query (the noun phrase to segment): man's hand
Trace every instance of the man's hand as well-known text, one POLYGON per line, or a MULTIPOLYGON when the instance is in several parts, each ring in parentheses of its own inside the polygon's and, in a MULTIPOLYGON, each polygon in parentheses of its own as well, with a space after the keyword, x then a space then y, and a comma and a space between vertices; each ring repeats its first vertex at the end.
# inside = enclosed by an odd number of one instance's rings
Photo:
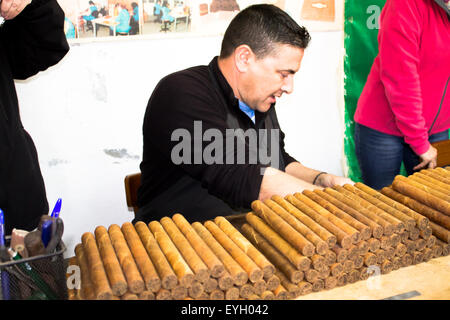
POLYGON ((6 20, 10 20, 16 17, 27 5, 31 3, 32 0, 2 0, 0 3, 0 16, 4 18, 6 20))
POLYGON ((437 149, 430 145, 429 149, 423 154, 419 155, 420 159, 422 160, 418 165, 413 168, 413 170, 418 170, 426 167, 432 169, 436 167, 437 165, 437 149))
POLYGON ((345 184, 349 184, 353 185, 354 183, 353 181, 348 178, 343 177, 334 175, 332 174, 323 174, 318 177, 318 178, 316 182, 316 185, 323 187, 332 187, 336 185, 338 185, 342 186, 345 184))

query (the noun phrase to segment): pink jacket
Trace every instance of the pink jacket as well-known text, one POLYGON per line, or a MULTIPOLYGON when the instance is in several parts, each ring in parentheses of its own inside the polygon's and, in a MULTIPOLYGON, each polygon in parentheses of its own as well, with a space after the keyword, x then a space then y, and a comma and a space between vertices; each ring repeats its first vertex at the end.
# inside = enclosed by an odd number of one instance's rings
MULTIPOLYGON (((359 99, 354 119, 358 123, 381 132, 397 136, 403 136, 406 143, 410 145, 416 154, 420 155, 426 152, 430 145, 428 141, 428 132, 438 111, 444 92, 445 85, 450 75, 450 21, 446 12, 433 0, 388 0, 380 15, 380 28, 378 37, 379 47, 379 53, 375 60, 362 93, 359 99)), ((443 102, 440 113, 432 129, 431 134, 444 131, 450 127, 450 82, 443 102)))

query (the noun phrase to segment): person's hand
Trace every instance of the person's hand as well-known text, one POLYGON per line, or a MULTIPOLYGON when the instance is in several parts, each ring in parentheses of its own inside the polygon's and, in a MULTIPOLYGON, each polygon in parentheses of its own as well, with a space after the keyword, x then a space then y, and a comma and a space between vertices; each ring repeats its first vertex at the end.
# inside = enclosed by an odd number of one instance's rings
POLYGON ((421 161, 418 165, 413 168, 413 170, 418 170, 426 167, 429 168, 434 169, 437 165, 437 153, 438 155, 437 149, 430 145, 429 149, 424 153, 420 155, 419 156, 421 160, 421 161))
POLYGON ((27 5, 31 3, 32 0, 2 0, 0 3, 0 16, 4 18, 6 20, 10 20, 16 17, 27 5))
POLYGON ((342 186, 346 184, 354 185, 354 183, 351 179, 344 177, 338 176, 331 174, 326 173, 328 174, 323 174, 319 176, 316 182, 316 185, 326 188, 327 187, 332 187, 336 185, 338 185, 342 186))

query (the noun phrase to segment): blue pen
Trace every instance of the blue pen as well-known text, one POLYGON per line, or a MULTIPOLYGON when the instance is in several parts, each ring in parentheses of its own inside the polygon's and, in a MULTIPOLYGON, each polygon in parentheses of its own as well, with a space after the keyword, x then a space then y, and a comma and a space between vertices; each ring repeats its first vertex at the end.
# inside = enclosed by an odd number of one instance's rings
POLYGON ((58 218, 61 208, 62 200, 63 199, 59 198, 58 199, 51 214, 51 217, 56 219, 57 218, 58 218))
POLYGON ((43 222, 42 227, 42 242, 46 248, 52 236, 52 220, 47 220, 43 222))
MULTIPOLYGON (((3 299, 6 300, 10 300, 9 283, 9 274, 5 271, 1 271, 1 283, 3 299)), ((5 243, 5 239, 4 218, 4 214, 2 210, 0 208, 0 250, 4 251, 5 249, 6 251, 5 243)), ((2 259, 1 257, 0 262, 3 262, 3 257, 2 259)))

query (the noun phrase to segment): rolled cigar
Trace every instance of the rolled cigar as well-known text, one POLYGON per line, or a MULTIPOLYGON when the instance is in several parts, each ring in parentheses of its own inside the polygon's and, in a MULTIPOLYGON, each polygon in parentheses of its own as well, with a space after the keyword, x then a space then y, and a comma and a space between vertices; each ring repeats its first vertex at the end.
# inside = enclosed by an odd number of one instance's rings
POLYGON ((438 174, 447 179, 448 179, 447 184, 450 184, 450 172, 449 167, 444 168, 438 167, 434 169, 426 169, 434 172, 438 174))
POLYGON ((407 253, 407 247, 403 244, 401 243, 397 245, 395 249, 395 255, 399 257, 401 257, 407 253))
POLYGON ((431 236, 428 240, 427 238, 427 247, 430 248, 435 245, 436 241, 438 240, 435 236, 431 236))
POLYGON ((450 202, 450 196, 448 196, 446 192, 443 193, 433 188, 431 188, 416 181, 412 179, 404 177, 404 176, 399 175, 395 177, 394 181, 397 180, 405 183, 425 193, 442 200, 442 201, 446 202, 450 202))
POLYGON ((127 292, 119 298, 122 300, 139 300, 138 296, 136 294, 129 292, 127 292))
POLYGON ((147 290, 146 290, 142 292, 138 295, 139 300, 155 300, 156 297, 154 292, 147 290))
POLYGON ((347 274, 345 273, 343 273, 337 277, 337 285, 339 286, 343 286, 347 284, 347 274))
POLYGON ((302 271, 309 269, 311 263, 310 259, 302 255, 286 241, 280 236, 272 229, 261 219, 257 216, 252 213, 247 213, 246 218, 247 222, 259 233, 273 246, 278 250, 298 269, 302 271))
POLYGON ((375 251, 375 254, 377 258, 377 264, 381 264, 380 265, 386 260, 386 257, 385 250, 381 249, 379 249, 375 251))
POLYGON ((276 203, 270 200, 266 200, 264 203, 256 199, 251 205, 254 213, 266 222, 274 230, 295 248, 303 255, 307 257, 311 257, 314 253, 315 249, 314 245, 305 238, 298 232, 289 224, 278 215, 269 207, 266 204, 272 205, 274 208, 279 207, 276 203))
MULTIPOLYGON (((352 199, 362 207, 368 210, 372 213, 377 215, 380 219, 381 218, 389 224, 393 226, 394 229, 392 233, 390 232, 386 234, 386 227, 385 230, 385 235, 392 235, 391 234, 395 231, 400 232, 404 230, 405 226, 403 222, 396 218, 390 215, 383 210, 377 207, 364 199, 340 186, 334 186, 335 189, 351 199, 352 199)), ((351 186, 348 187, 351 188, 351 186)))
POLYGON ((312 292, 312 284, 308 282, 304 281, 301 281, 298 285, 298 286, 300 290, 300 295, 304 295, 308 294, 312 292))
POLYGON ((288 298, 288 293, 286 289, 280 284, 278 288, 277 288, 273 291, 274 295, 277 300, 287 300, 288 298))
POLYGON ((423 253, 419 251, 415 251, 413 254, 413 264, 417 264, 423 262, 423 253))
POLYGON ((327 277, 329 278, 324 279, 325 289, 328 290, 335 288, 337 285, 337 278, 333 276, 327 277))
POLYGON ((358 255, 355 259, 354 262, 355 267, 356 269, 360 269, 364 264, 364 260, 363 256, 358 255))
POLYGON ((354 262, 351 260, 346 260, 343 264, 343 268, 345 273, 349 273, 354 267, 354 262))
POLYGON ((312 291, 314 292, 318 292, 323 290, 325 286, 324 281, 321 279, 316 280, 313 284, 312 282, 312 291))
POLYGON ((393 269, 393 267, 392 262, 386 259, 381 265, 381 273, 384 274, 390 273, 393 269))
POLYGON ((422 203, 450 217, 450 203, 428 192, 418 188, 396 177, 392 185, 393 189, 409 197, 416 199, 422 203))
POLYGON ((369 273, 368 268, 364 267, 362 268, 361 268, 360 272, 360 276, 359 280, 367 280, 369 277, 369 273))
POLYGON ((253 294, 249 296, 248 299, 249 300, 261 300, 261 297, 260 296, 256 294, 253 294))
POLYGON ((195 279, 203 283, 210 277, 210 272, 208 268, 190 244, 189 242, 171 218, 167 217, 163 217, 160 222, 167 234, 175 245, 179 252, 195 275, 195 279))
POLYGON ((445 256, 449 255, 450 251, 450 245, 438 239, 436 239, 436 245, 438 245, 442 247, 442 255, 445 256))
POLYGON ((347 260, 348 256, 348 250, 345 249, 339 246, 340 245, 335 245, 332 249, 333 253, 334 251, 336 255, 337 262, 342 263, 346 260, 347 260))
POLYGON ((412 175, 407 178, 409 179, 420 185, 424 186, 433 190, 441 194, 446 195, 450 193, 450 189, 444 188, 437 184, 435 184, 431 182, 426 179, 422 179, 422 178, 416 175, 412 175))
MULTIPOLYGON (((397 219, 403 222, 407 230, 408 230, 416 225, 416 221, 411 217, 406 214, 402 211, 397 208, 397 206, 392 206, 380 199, 384 197, 381 193, 363 184, 358 183, 353 186, 347 186, 347 188, 374 205, 378 207, 397 219)), ((396 220, 392 220, 391 223, 392 223, 396 220)))
POLYGON ((246 283, 239 288, 240 292, 240 297, 245 298, 243 299, 248 299, 249 296, 253 294, 254 294, 254 289, 252 284, 248 283, 246 283))
POLYGON ((237 300, 239 297, 240 292, 239 288, 235 287, 233 287, 226 290, 225 291, 225 300, 237 300))
POLYGON ((330 266, 334 263, 337 262, 337 256, 335 252, 331 250, 328 250, 325 254, 324 256, 325 260, 325 264, 326 266, 330 266))
MULTIPOLYGON (((226 291, 231 288, 232 288, 235 282, 233 278, 227 270, 225 270, 224 274, 219 278, 217 280, 219 288, 220 289, 224 291, 226 291)), ((243 271, 244 273, 246 272, 244 271, 243 271)), ((246 276, 245 278, 247 278, 246 276)), ((238 282, 240 282, 239 280, 238 282)))
POLYGON ((178 279, 173 270, 166 257, 162 251, 153 235, 144 222, 140 221, 135 224, 135 228, 131 223, 124 223, 122 226, 122 231, 139 269, 144 278, 147 289, 153 292, 158 292, 162 286, 164 289, 171 290, 178 284, 178 279))
POLYGON ((416 249, 416 245, 414 241, 410 240, 406 240, 404 243, 407 249, 407 253, 409 254, 413 254, 413 253, 416 249))
POLYGON ((397 227, 397 232, 402 232, 405 228, 408 229, 415 226, 415 221, 409 218, 407 219, 408 225, 404 222, 402 213, 393 208, 379 200, 373 197, 361 190, 347 183, 344 187, 340 187, 358 196, 366 201, 366 205, 371 205, 376 208, 378 213, 387 221, 397 227))
POLYGON ((391 245, 392 247, 396 247, 397 245, 401 243, 401 236, 398 234, 394 234, 390 237, 391 245))
POLYGON ((100 255, 112 290, 112 293, 116 296, 121 296, 125 294, 128 290, 128 286, 120 264, 111 242, 108 232, 106 228, 102 226, 98 226, 95 230, 95 236, 100 255))
MULTIPOLYGON (((310 207, 311 204, 314 204, 314 202, 303 195, 299 193, 295 193, 294 196, 298 201, 292 204, 297 205, 300 201, 310 209, 303 211, 308 215, 329 231, 331 233, 336 236, 338 243, 344 248, 349 247, 353 242, 352 236, 348 234, 333 223, 310 207)), ((287 200, 291 201, 290 199, 287 200)))
POLYGON ((189 242, 195 251, 201 258, 210 270, 212 277, 217 278, 221 277, 225 271, 225 268, 220 260, 212 251, 196 232, 186 219, 185 217, 180 214, 175 214, 172 218, 173 221, 181 231, 189 242))
POLYGON ((268 290, 264 291, 261 295, 261 299, 266 300, 274 300, 275 298, 275 296, 273 292, 268 290))
POLYGON ((311 197, 321 199, 321 198, 309 190, 304 190, 303 194, 299 194, 298 199, 302 201, 314 210, 332 223, 341 230, 347 234, 351 236, 352 243, 358 243, 361 239, 361 235, 359 231, 355 228, 342 219, 341 219, 333 214, 328 210, 320 205, 318 202, 314 201, 311 197), (310 197, 306 196, 309 195, 310 197))
MULTIPOLYGON (((442 256, 442 251, 443 253, 442 246, 436 245, 435 245, 431 248, 427 248, 423 251, 425 252, 431 250, 432 250, 432 254, 430 259, 434 257, 436 258, 442 256)), ((428 258, 427 262, 429 260, 428 258)), ((425 256, 425 253, 424 254, 425 256)))
POLYGON ((292 195, 289 195, 284 198, 289 204, 297 210, 288 211, 296 216, 295 217, 307 226, 331 247, 337 243, 337 239, 335 235, 330 232, 324 227, 320 224, 311 218, 306 212, 312 213, 310 212, 314 211, 304 204, 292 195))
POLYGON ((312 230, 298 219, 296 217, 296 211, 297 215, 301 215, 298 209, 280 196, 275 195, 271 198, 279 207, 278 211, 277 209, 277 207, 271 203, 268 203, 272 210, 276 210, 276 213, 288 223, 296 230, 300 233, 315 246, 317 254, 323 255, 328 248, 328 243, 323 240, 312 230))
POLYGON ((443 226, 446 228, 450 228, 450 218, 444 214, 438 211, 433 209, 430 207, 419 202, 414 199, 400 193, 390 188, 386 187, 381 190, 382 192, 390 197, 395 200, 404 204, 427 218, 427 227, 429 219, 430 220, 443 226))
POLYGON ((225 296, 225 293, 221 290, 217 290, 217 289, 210 293, 210 297, 209 295, 210 300, 224 300, 225 296))
POLYGON ((391 260, 394 258, 395 254, 395 249, 394 247, 390 247, 385 250, 386 259, 391 260))
POLYGON ((399 234, 401 238, 401 241, 402 243, 406 241, 407 240, 409 240, 409 231, 406 231, 405 229, 405 231, 399 234))
POLYGON ((319 270, 324 267, 325 263, 325 259, 324 257, 317 254, 316 254, 311 257, 311 259, 312 265, 315 270, 319 270))
POLYGON ((231 255, 241 266, 247 273, 250 281, 254 283, 259 280, 263 279, 263 272, 256 263, 231 240, 213 221, 205 221, 204 225, 216 239, 231 255))
POLYGON ((359 248, 356 246, 352 245, 348 250, 348 259, 352 260, 353 262, 359 254, 359 248))
POLYGON ((259 267, 263 272, 263 278, 270 278, 274 274, 275 268, 273 264, 245 237, 227 220, 223 217, 219 216, 214 219, 214 220, 217 225, 231 238, 240 249, 248 255, 259 267))
POLYGON ((191 287, 187 290, 187 294, 191 297, 195 299, 199 298, 202 294, 204 291, 204 284, 197 280, 194 280, 191 287))
POLYGON ((37 230, 35 230, 30 232, 24 237, 24 241, 25 247, 29 256, 30 257, 44 254, 45 252, 45 247, 42 241, 42 236, 41 231, 37 230))
POLYGON ((442 255, 442 247, 438 246, 440 249, 441 250, 437 249, 436 251, 430 248, 425 248, 423 251, 423 261, 426 262, 427 262, 433 258, 434 258, 438 257, 442 255), (436 252, 436 256, 435 254, 436 252))
POLYGON ((369 250, 371 252, 376 252, 376 250, 380 249, 381 245, 381 244, 380 240, 373 238, 368 240, 369 250))
POLYGON ((432 235, 432 228, 430 227, 425 228, 424 230, 420 230, 420 234, 419 232, 420 237, 426 240, 432 235))
POLYGON ((392 266, 393 270, 397 270, 402 266, 402 262, 400 257, 394 257, 392 260, 392 266))
POLYGON ((254 283, 253 284, 255 294, 260 295, 267 289, 267 285, 265 281, 266 280, 260 279, 262 280, 259 280, 254 283))
POLYGON ((441 172, 434 170, 433 170, 424 169, 419 172, 425 175, 429 176, 448 185, 449 183, 450 185, 450 180, 449 182, 446 175, 445 175, 441 172))
POLYGON ((444 227, 433 222, 430 222, 430 225, 434 236, 447 243, 450 243, 450 231, 444 227))
POLYGON ((186 288, 189 288, 192 284, 195 278, 194 273, 166 232, 161 223, 155 220, 150 222, 148 226, 153 235, 162 251, 166 257, 177 277, 180 284, 186 288))
POLYGON ((161 288, 156 294, 156 300, 172 300, 172 298, 171 291, 163 288, 161 288))
POLYGON ((330 267, 326 267, 326 265, 324 268, 319 271, 319 278, 324 280, 325 279, 329 277, 331 273, 331 271, 330 267))
POLYGON ((137 294, 143 292, 145 288, 145 284, 130 250, 128 246, 124 236, 119 226, 113 223, 108 229, 110 239, 115 251, 121 267, 126 279, 128 285, 128 289, 130 293, 137 294))
POLYGON ((409 239, 410 239, 414 241, 418 239, 420 235, 420 230, 418 228, 414 228, 409 231, 409 239))
MULTIPOLYGON (((279 285, 281 283, 279 278, 275 275, 273 275, 273 276, 266 280, 266 288, 268 291, 272 291, 276 289, 279 285)), ((296 282, 298 283, 303 280, 303 276, 300 281, 296 282)), ((302 273, 303 275, 303 272, 302 273)))
POLYGON ((421 172, 417 172, 413 174, 413 176, 418 178, 422 180, 420 181, 426 181, 433 185, 445 190, 448 192, 450 192, 450 185, 440 181, 428 175, 424 174, 421 172))
POLYGON ((83 251, 86 255, 88 263, 88 267, 93 286, 96 299, 101 300, 110 300, 113 295, 100 254, 93 233, 87 232, 82 235, 82 239, 83 251))
POLYGON ((402 263, 403 267, 405 267, 409 266, 413 263, 413 259, 412 255, 411 255, 407 253, 408 254, 405 254, 402 258, 402 263))
POLYGON ((310 270, 305 271, 305 273, 304 273, 306 281, 310 282, 311 283, 315 282, 319 277, 320 275, 318 271, 313 269, 308 269, 310 270))
POLYGON ((392 246, 391 237, 389 236, 382 236, 380 240, 380 245, 381 249, 385 249, 384 250, 392 246))
MULTIPOLYGON (((330 188, 325 188, 325 192, 339 200, 343 202, 347 205, 358 211, 358 212, 379 225, 383 228, 383 234, 388 235, 393 234, 394 230, 394 226, 372 211, 365 208, 359 203, 358 199, 361 199, 355 196, 351 198, 337 191, 330 188)), ((374 230, 371 231, 375 238, 374 230)))
POLYGON ((368 253, 364 255, 364 265, 368 267, 376 264, 377 262, 377 256, 375 254, 371 253, 368 253))
POLYGON ((348 273, 347 278, 348 283, 353 283, 357 282, 360 278, 360 272, 359 272, 355 269, 353 269, 348 273))
POLYGON ((75 246, 75 253, 80 270, 81 276, 81 288, 80 293, 81 299, 86 300, 92 300, 96 299, 95 291, 93 282, 92 282, 88 263, 86 254, 85 254, 82 243, 75 246))
MULTIPOLYGON (((372 234, 372 232, 370 228, 348 214, 320 196, 321 190, 318 189, 313 192, 306 190, 302 193, 316 202, 321 206, 337 217, 341 219, 354 228, 360 232, 360 240, 366 240, 370 238, 372 234)), ((359 241, 356 239, 354 243, 359 241)))
POLYGON ((382 236, 384 229, 380 225, 368 218, 357 210, 334 197, 328 194, 321 190, 314 190, 319 196, 331 203, 355 219, 367 226, 370 227, 371 231, 373 237, 378 238, 382 236))
MULTIPOLYGON (((357 246, 359 250, 359 255, 366 255, 364 254, 368 253, 369 249, 369 245, 367 241, 361 241, 357 246)), ((396 235, 395 233, 393 236, 396 235)), ((399 240, 400 242, 400 237, 399 240)))
POLYGON ((203 284, 204 286, 204 291, 208 293, 210 293, 218 288, 218 280, 214 278, 210 278, 203 284))
POLYGON ((344 270, 343 267, 342 263, 337 262, 332 265, 331 265, 330 269, 332 276, 336 277, 342 274, 344 270))
POLYGON ((421 251, 425 249, 426 247, 427 241, 425 239, 419 238, 421 239, 416 240, 416 250, 421 251))
MULTIPOLYGON (((248 275, 245 271, 233 258, 213 236, 201 223, 195 222, 191 225, 199 235, 211 249, 216 256, 220 259, 223 264, 225 268, 229 273, 233 280, 233 283, 238 286, 241 286, 246 283, 248 279, 248 275)), ((219 278, 219 288, 221 285, 221 281, 219 278)), ((223 288, 220 289, 224 290, 223 288)))

